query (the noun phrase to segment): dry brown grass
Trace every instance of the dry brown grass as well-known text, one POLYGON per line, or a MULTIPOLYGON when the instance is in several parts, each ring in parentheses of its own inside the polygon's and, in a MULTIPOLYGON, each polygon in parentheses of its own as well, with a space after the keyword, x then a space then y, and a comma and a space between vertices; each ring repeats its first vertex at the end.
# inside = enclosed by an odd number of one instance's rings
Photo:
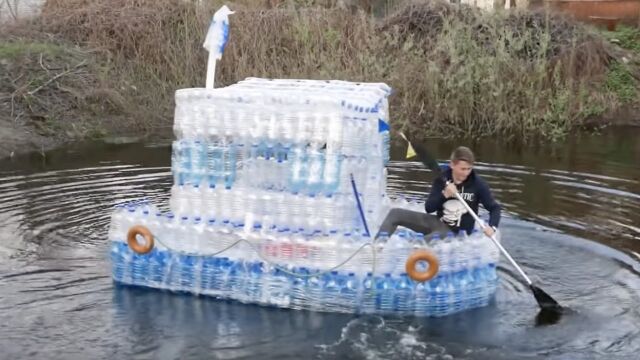
MULTIPOLYGON (((332 9, 257 9, 247 5, 229 5, 238 12, 232 16, 229 43, 218 69, 216 85, 220 86, 233 83, 248 76, 287 78, 340 79, 389 83, 395 90, 392 100, 392 114, 395 128, 407 128, 418 135, 473 136, 500 135, 507 138, 526 139, 536 137, 557 138, 581 123, 585 116, 609 104, 611 97, 599 88, 611 59, 606 43, 581 26, 562 18, 533 13, 486 14, 472 8, 431 2, 408 7, 401 12, 380 21, 362 12, 353 13, 332 9)), ((44 31, 100 51, 110 64, 110 75, 136 87, 134 98, 150 110, 170 122, 173 92, 178 88, 203 85, 206 55, 202 43, 211 15, 223 1, 206 1, 199 3, 180 0, 49 0, 38 23, 44 31)))

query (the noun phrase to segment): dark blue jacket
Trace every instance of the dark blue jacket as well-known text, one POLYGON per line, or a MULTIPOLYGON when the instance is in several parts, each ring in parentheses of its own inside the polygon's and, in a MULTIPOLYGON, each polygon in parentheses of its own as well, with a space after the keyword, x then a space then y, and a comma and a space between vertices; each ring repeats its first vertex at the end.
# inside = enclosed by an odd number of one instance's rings
MULTIPOLYGON (((500 220, 501 207, 494 199, 488 186, 484 180, 472 170, 466 180, 462 183, 457 185, 458 192, 477 215, 480 202, 486 210, 490 213, 489 225, 497 227, 500 220)), ((425 204, 425 209, 427 213, 437 212, 439 218, 443 216, 443 207, 445 202, 451 200, 444 197, 442 193, 446 184, 446 180, 452 181, 452 172, 449 167, 442 175, 436 178, 433 182, 430 193, 425 204)), ((452 227, 453 231, 464 230, 468 233, 471 233, 474 227, 475 221, 470 213, 465 213, 461 218, 459 227, 452 227)))

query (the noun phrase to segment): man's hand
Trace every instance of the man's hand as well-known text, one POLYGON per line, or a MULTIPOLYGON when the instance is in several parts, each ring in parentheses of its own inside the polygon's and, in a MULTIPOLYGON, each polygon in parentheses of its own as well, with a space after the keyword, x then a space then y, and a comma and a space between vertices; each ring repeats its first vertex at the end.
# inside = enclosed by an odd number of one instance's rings
POLYGON ((489 237, 493 236, 495 234, 495 230, 491 227, 489 226, 485 226, 484 230, 484 234, 489 237))
POLYGON ((444 194, 445 198, 453 198, 457 192, 457 189, 454 183, 450 182, 449 182, 443 191, 443 196, 444 194))

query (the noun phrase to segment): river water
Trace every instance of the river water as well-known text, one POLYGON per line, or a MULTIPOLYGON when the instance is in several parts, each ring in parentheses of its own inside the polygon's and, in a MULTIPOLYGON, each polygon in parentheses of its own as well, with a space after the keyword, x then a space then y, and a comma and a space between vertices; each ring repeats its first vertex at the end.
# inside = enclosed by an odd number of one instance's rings
MULTIPOLYGON (((13 359, 189 359, 287 358, 398 359, 638 359, 640 343, 640 128, 609 130, 597 135, 578 134, 561 144, 514 148, 487 142, 472 145, 480 160, 475 169, 487 180, 504 208, 502 228, 504 245, 541 287, 573 311, 550 323, 539 319, 535 301, 513 268, 503 260, 499 269, 500 285, 493 305, 441 319, 402 318, 319 313, 276 309, 152 290, 115 286, 111 279, 106 236, 111 208, 117 203, 143 198, 166 204, 171 184, 169 143, 85 144, 0 162, 0 358, 13 359)), ((397 146, 389 171, 389 190, 423 197, 433 176, 418 163, 402 160, 403 146, 397 146)), ((454 142, 434 140, 427 144, 441 160, 446 158, 454 142)))

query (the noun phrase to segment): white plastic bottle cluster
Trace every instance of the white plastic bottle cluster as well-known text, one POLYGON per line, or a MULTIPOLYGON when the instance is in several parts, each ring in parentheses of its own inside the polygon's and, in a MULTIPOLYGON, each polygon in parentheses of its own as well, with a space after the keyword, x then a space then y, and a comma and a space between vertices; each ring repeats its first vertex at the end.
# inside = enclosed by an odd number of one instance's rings
POLYGON ((253 78, 222 89, 186 89, 177 91, 174 130, 177 140, 173 143, 172 166, 175 181, 171 199, 172 211, 176 214, 197 215, 239 221, 250 215, 252 221, 287 227, 316 228, 344 231, 362 227, 350 181, 350 174, 354 176, 367 219, 374 227, 380 215, 380 206, 386 185, 385 161, 388 157, 388 129, 379 125, 388 121, 387 99, 390 89, 382 84, 361 84, 338 82, 257 79, 253 78))

